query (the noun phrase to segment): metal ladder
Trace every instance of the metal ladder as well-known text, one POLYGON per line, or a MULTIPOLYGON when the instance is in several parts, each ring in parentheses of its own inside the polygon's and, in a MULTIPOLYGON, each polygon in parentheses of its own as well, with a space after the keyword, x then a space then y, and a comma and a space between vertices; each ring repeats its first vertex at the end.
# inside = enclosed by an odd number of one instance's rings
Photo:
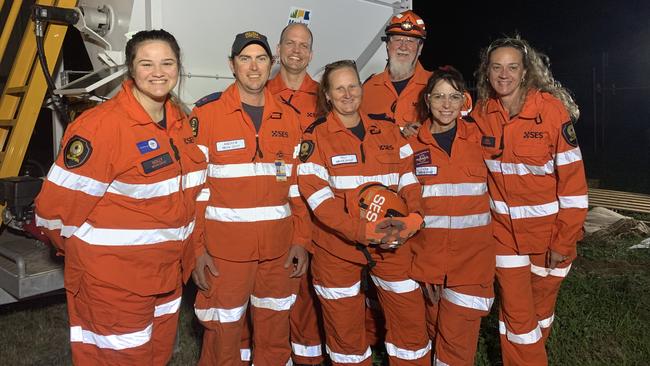
MULTIPOLYGON (((38 63, 36 41, 34 33, 34 22, 30 21, 22 38, 19 49, 0 99, 0 178, 15 176, 19 173, 38 115, 44 100, 47 89, 46 80, 38 63)), ((60 53, 67 29, 67 25, 59 25, 49 24, 44 37, 44 47, 50 74, 54 70, 60 53)), ((8 42, 23 2, 22 0, 13 0, 6 23, 4 24, 0 38, 0 60, 4 57, 8 42)), ((36 4, 69 8, 76 6, 77 0, 37 0, 36 4)), ((0 9, 4 6, 4 0, 0 0, 0 9)))

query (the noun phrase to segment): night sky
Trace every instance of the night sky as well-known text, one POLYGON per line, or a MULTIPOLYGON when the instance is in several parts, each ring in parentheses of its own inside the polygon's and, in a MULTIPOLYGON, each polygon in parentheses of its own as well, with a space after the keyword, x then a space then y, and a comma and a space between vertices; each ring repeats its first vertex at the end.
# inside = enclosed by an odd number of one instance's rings
POLYGON ((473 85, 473 74, 478 64, 480 50, 499 37, 518 33, 536 49, 548 55, 554 77, 571 90, 581 109, 581 118, 576 126, 589 178, 600 179, 601 187, 650 193, 650 1, 539 1, 500 2, 488 1, 470 7, 468 2, 457 2, 442 6, 440 1, 414 0, 414 11, 424 19, 427 27, 428 37, 420 60, 427 70, 449 63, 459 69, 468 81, 473 85))

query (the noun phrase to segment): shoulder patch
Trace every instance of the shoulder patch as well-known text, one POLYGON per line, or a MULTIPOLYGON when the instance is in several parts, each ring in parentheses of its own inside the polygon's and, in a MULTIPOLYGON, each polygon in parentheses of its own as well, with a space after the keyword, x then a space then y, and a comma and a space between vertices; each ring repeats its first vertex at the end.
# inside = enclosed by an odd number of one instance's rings
POLYGON ((317 119, 305 129, 304 133, 313 133, 313 132, 317 126, 325 122, 326 120, 326 116, 325 118, 324 116, 317 119))
POLYGON ((189 123, 190 127, 191 127, 193 135, 193 137, 197 137, 198 136, 199 128, 199 122, 198 118, 194 116, 195 117, 190 118, 189 123))
POLYGON ((469 115, 466 115, 462 117, 462 119, 469 123, 475 123, 476 121, 473 117, 469 115))
POLYGON ((374 73, 367 77, 362 84, 363 85, 364 85, 375 75, 374 73))
POLYGON ((64 159, 64 163, 66 168, 70 169, 78 167, 82 165, 87 161, 90 156, 92 152, 91 142, 75 134, 68 142, 65 147, 64 152, 65 154, 64 159))
POLYGON ((305 163, 313 153, 315 144, 312 140, 305 140, 301 143, 300 148, 300 150, 298 156, 301 162, 305 163))
POLYGON ((203 97, 196 102, 195 101, 195 106, 198 107, 202 106, 211 102, 218 100, 222 94, 222 92, 216 92, 203 97))
POLYGON ((568 121, 562 125, 562 135, 566 142, 570 145, 574 147, 578 147, 578 142, 576 133, 572 121, 568 121))

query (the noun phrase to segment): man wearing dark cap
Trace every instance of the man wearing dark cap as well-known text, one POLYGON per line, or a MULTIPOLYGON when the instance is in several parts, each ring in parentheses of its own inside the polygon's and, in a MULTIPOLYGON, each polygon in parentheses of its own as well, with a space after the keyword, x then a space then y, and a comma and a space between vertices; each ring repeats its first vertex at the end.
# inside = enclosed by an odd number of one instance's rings
POLYGON ((253 31, 237 34, 232 46, 230 65, 236 81, 223 92, 208 95, 197 102, 191 116, 191 123, 195 127, 197 143, 209 159, 207 185, 199 198, 195 246, 190 251, 196 263, 192 276, 199 289, 195 304, 195 312, 205 329, 199 365, 241 365, 240 343, 246 311, 250 303, 254 350, 252 360, 255 365, 284 365, 290 363, 289 310, 295 301, 299 278, 307 269, 307 247, 310 243, 309 215, 299 195, 296 180, 297 155, 301 134, 299 121, 289 106, 279 103, 265 87, 272 64, 271 51, 265 36, 253 31))

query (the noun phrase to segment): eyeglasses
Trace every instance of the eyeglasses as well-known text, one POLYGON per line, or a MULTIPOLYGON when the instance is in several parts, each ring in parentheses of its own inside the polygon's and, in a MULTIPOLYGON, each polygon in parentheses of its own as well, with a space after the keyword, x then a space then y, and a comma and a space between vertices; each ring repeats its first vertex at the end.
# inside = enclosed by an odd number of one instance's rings
POLYGON ((428 95, 430 100, 432 104, 438 105, 442 105, 446 101, 453 105, 460 105, 464 100, 464 95, 461 93, 452 93, 448 94, 440 93, 432 93, 428 95))
POLYGON ((411 48, 418 44, 419 44, 420 40, 414 37, 402 36, 393 35, 389 37, 389 41, 391 42, 398 43, 401 45, 405 45, 411 48))

